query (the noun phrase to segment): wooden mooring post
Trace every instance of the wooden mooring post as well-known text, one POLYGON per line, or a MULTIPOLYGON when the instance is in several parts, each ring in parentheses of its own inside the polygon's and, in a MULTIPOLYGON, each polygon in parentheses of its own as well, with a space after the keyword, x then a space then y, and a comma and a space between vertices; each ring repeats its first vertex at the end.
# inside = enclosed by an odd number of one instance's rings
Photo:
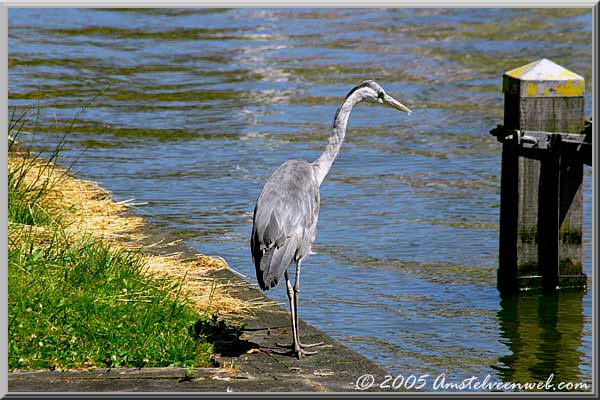
POLYGON ((587 279, 582 270, 583 164, 591 165, 591 121, 587 127, 584 118, 584 78, 546 59, 542 59, 507 72, 503 75, 504 109, 504 126, 500 125, 490 132, 502 143, 502 160, 498 289, 503 293, 511 293, 531 289, 542 289, 547 293, 566 287, 585 288, 587 279))

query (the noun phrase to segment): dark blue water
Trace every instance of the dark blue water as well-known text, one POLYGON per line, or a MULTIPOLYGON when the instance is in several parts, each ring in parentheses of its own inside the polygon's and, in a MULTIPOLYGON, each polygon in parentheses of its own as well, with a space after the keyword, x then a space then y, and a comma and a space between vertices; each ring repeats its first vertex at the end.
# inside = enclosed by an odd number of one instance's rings
MULTIPOLYGON (((10 107, 40 110, 37 143, 50 144, 62 135, 74 116, 85 106, 67 137, 66 163, 77 159, 76 172, 109 188, 117 200, 132 199, 146 204, 135 208, 203 253, 223 256, 234 269, 255 281, 248 245, 253 207, 264 181, 278 165, 290 158, 315 159, 324 148, 337 105, 350 89, 364 79, 373 79, 414 111, 410 116, 382 107, 360 104, 353 112, 343 150, 321 191, 322 203, 315 254, 303 263, 301 317, 397 374, 446 374, 454 380, 489 374, 496 380, 518 382, 545 380, 553 372, 558 380, 591 383, 591 292, 562 294, 556 298, 525 297, 501 301, 495 286, 498 246, 500 146, 487 132, 503 120, 502 72, 546 57, 586 77, 586 114, 591 116, 592 13, 584 9, 287 9, 105 10, 83 9, 10 9, 9 14, 9 65, 10 107)), ((591 169, 585 175, 585 272, 591 279, 591 169)), ((283 288, 268 294, 283 304, 287 303, 283 288)))

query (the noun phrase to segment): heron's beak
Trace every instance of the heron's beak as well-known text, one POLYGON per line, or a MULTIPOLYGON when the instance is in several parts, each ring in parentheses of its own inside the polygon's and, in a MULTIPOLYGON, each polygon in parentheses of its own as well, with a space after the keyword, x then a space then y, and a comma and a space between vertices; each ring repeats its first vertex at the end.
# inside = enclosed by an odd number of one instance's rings
POLYGON ((412 111, 407 107, 390 96, 386 94, 385 94, 383 98, 384 103, 394 108, 407 113, 411 114, 412 111))

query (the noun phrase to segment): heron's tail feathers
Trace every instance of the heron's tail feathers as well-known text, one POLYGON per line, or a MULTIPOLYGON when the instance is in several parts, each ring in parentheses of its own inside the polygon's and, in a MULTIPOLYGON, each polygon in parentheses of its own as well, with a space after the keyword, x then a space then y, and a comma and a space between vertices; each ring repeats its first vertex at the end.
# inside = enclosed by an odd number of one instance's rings
POLYGON ((262 290, 268 290, 276 286, 281 278, 294 260, 298 242, 296 236, 294 235, 287 238, 283 244, 279 247, 274 244, 270 248, 262 250, 262 256, 259 260, 255 259, 256 274, 259 285, 262 290))

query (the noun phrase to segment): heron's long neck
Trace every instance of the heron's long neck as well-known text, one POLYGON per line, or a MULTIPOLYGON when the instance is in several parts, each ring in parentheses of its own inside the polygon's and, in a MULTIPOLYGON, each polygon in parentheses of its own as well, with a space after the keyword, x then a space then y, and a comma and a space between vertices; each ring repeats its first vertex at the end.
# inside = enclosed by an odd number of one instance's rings
POLYGON ((338 108, 335 116, 331 135, 325 150, 320 156, 319 158, 312 163, 319 185, 322 183, 332 166, 339 152, 345 137, 346 128, 349 116, 354 106, 363 99, 358 91, 356 91, 348 96, 338 108))

